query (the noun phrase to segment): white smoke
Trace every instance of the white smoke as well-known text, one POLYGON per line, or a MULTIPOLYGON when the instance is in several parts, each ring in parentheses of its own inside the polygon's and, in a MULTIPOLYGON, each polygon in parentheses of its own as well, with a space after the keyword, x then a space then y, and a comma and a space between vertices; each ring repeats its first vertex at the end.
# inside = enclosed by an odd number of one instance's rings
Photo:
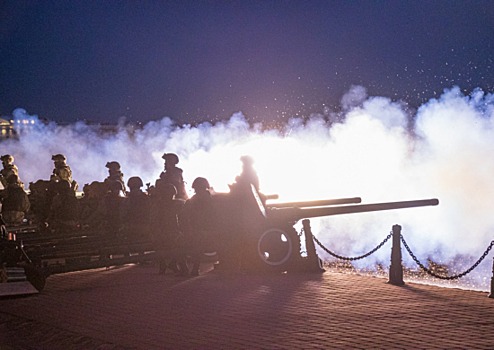
MULTIPOLYGON (((169 118, 147 123, 141 129, 129 130, 122 126, 116 134, 105 134, 83 123, 60 127, 50 124, 41 129, 24 135, 18 140, 9 140, 0 142, 1 154, 13 154, 22 179, 26 184, 39 179, 49 179, 53 166, 51 154, 64 153, 80 186, 95 180, 103 180, 107 175, 106 162, 114 160, 120 162, 125 178, 140 176, 144 182, 153 184, 164 166, 161 157, 164 152, 177 152, 188 185, 198 176, 206 177, 217 191, 226 191, 240 170, 240 155, 252 155, 261 181, 261 189, 265 194, 278 193, 281 201, 348 197, 361 196, 364 203, 433 198, 441 200, 439 206, 337 216, 311 220, 313 232, 326 246, 340 255, 353 256, 362 254, 373 248, 387 236, 393 224, 401 224, 403 235, 419 259, 425 263, 428 259, 449 265, 452 275, 469 267, 482 254, 493 238, 494 221, 490 211, 494 204, 494 95, 478 90, 465 97, 457 87, 445 91, 439 99, 432 100, 420 107, 416 113, 410 113, 402 104, 383 97, 369 97, 364 87, 354 86, 342 99, 342 113, 336 117, 325 114, 311 116, 308 120, 290 119, 282 130, 266 130, 260 125, 250 125, 241 113, 235 114, 227 121, 214 124, 204 123, 197 126, 177 125, 169 118)), ((486 289, 491 276, 491 261, 490 256, 476 269, 472 288, 486 289)), ((381 264, 389 267, 390 243, 370 257, 355 263, 360 267, 381 264)), ((403 249, 404 264, 411 268, 417 267, 403 249)), ((321 257, 328 258, 326 253, 319 251, 321 257)))

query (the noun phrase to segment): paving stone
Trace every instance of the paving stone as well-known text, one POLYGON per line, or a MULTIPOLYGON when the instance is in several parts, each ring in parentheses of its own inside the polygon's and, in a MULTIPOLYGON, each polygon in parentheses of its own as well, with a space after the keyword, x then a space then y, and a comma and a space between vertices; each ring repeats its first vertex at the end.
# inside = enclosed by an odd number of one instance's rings
POLYGON ((403 286, 389 285, 386 279, 327 271, 323 274, 247 275, 223 275, 215 271, 209 271, 196 278, 184 279, 169 275, 159 275, 153 266, 128 265, 118 268, 86 271, 50 276, 42 293, 24 298, 0 298, 0 349, 264 349, 408 349, 412 348, 443 349, 457 348, 480 349, 494 349, 494 300, 487 297, 488 293, 410 283, 403 286))

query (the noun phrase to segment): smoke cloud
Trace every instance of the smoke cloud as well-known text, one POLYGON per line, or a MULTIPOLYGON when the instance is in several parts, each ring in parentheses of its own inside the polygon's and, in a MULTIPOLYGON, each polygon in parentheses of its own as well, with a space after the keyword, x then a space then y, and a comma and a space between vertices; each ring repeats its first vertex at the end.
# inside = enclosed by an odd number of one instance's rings
MULTIPOLYGON (((493 238, 494 223, 491 211, 494 205, 494 95, 478 90, 465 96, 458 87, 446 90, 438 99, 431 100, 413 112, 386 97, 369 97, 364 87, 354 85, 341 101, 341 113, 313 115, 305 119, 290 119, 282 129, 266 130, 261 124, 250 125, 241 113, 234 114, 228 121, 212 124, 204 123, 197 126, 177 125, 171 118, 150 122, 139 129, 131 130, 122 125, 117 133, 105 133, 82 122, 67 126, 46 125, 18 139, 0 142, 1 154, 13 154, 22 180, 27 184, 38 179, 49 179, 53 166, 51 154, 64 153, 80 187, 95 180, 103 180, 107 175, 106 162, 114 160, 120 162, 125 178, 140 176, 144 182, 154 184, 163 168, 162 153, 177 152, 189 189, 194 177, 206 176, 216 191, 226 191, 241 169, 240 156, 246 154, 253 156, 260 179, 262 193, 279 195, 281 201, 318 199, 361 196, 364 203, 433 198, 441 200, 439 206, 337 216, 310 220, 314 234, 330 249, 341 255, 350 256, 361 255, 374 247, 386 237, 394 224, 401 224, 403 236, 419 259, 426 264, 428 258, 448 266, 450 274, 461 272, 472 265, 483 253, 493 238)), ((492 262, 489 256, 462 284, 469 288, 487 290, 491 275, 492 262)), ((357 262, 359 268, 381 265, 389 266, 390 243, 368 258, 357 262)), ((403 249, 404 266, 412 268, 417 267, 403 249)), ((326 253, 319 251, 321 258, 330 259, 326 253)))

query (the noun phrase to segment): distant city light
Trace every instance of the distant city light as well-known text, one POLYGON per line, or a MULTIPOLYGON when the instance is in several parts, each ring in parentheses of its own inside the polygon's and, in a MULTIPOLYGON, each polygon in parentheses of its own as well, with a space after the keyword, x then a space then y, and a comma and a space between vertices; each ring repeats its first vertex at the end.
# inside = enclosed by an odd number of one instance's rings
POLYGON ((13 112, 13 118, 0 118, 0 140, 16 137, 21 134, 29 133, 40 124, 38 116, 32 116, 28 115, 26 111, 21 109, 18 109, 13 112))

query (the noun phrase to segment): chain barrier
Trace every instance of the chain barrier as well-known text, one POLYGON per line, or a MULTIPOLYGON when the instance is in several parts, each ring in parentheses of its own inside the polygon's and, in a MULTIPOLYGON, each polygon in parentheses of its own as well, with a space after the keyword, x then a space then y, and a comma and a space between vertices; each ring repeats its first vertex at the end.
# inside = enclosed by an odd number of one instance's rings
POLYGON ((470 268, 463 272, 456 275, 450 276, 442 276, 435 273, 431 270, 424 266, 419 260, 413 253, 408 245, 402 235, 399 236, 405 248, 408 252, 412 258, 422 270, 423 270, 428 274, 433 277, 445 280, 451 280, 458 279, 466 275, 476 268, 485 258, 488 254, 494 245, 494 241, 492 241, 483 254, 470 268))
POLYGON ((326 252, 334 257, 338 258, 338 259, 350 261, 359 260, 367 257, 371 255, 379 249, 392 237, 392 233, 390 233, 382 242, 373 249, 367 253, 360 256, 354 257, 344 257, 337 254, 331 251, 327 248, 314 236, 313 237, 314 241, 326 252))
MULTIPOLYGON (((439 275, 434 272, 428 268, 422 263, 420 261, 412 251, 402 235, 400 233, 400 239, 404 246, 407 251, 411 257, 420 268, 428 274, 433 277, 444 280, 452 280, 461 278, 468 274, 476 268, 487 256, 493 247, 494 245, 494 241, 491 242, 482 255, 472 266, 463 272, 455 275, 449 276, 445 276, 439 275)), ((352 257, 345 257, 337 254, 330 250, 326 247, 313 235, 313 239, 319 246, 322 249, 327 253, 334 257, 342 260, 353 261, 362 259, 367 257, 373 254, 379 249, 392 237, 393 233, 391 232, 384 240, 373 249, 367 253, 360 256, 352 257)), ((304 233, 303 228, 299 234, 300 236, 304 233)))

